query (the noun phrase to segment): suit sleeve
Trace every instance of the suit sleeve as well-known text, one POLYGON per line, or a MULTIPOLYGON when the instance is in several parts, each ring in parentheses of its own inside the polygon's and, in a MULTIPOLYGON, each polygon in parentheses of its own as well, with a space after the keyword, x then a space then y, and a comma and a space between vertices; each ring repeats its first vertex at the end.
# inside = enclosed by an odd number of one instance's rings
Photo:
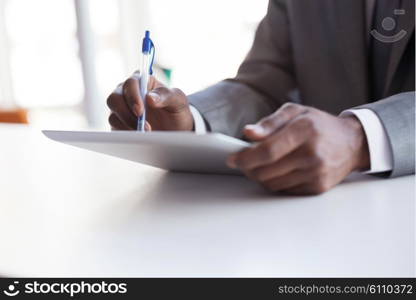
POLYGON ((244 125, 256 122, 260 119, 276 110, 283 102, 290 101, 292 96, 297 94, 292 59, 292 53, 286 7, 286 1, 280 0, 276 1, 270 0, 266 17, 260 23, 257 29, 252 47, 247 56, 241 65, 235 78, 225 80, 204 90, 189 96, 191 104, 200 112, 212 131, 219 132, 236 137, 241 137, 244 125))
POLYGON ((382 123, 388 138, 389 144, 393 158, 393 170, 387 175, 394 177, 416 173, 415 172, 415 91, 411 92, 401 93, 379 101, 361 106, 358 108, 366 108, 372 110, 379 118, 382 123))

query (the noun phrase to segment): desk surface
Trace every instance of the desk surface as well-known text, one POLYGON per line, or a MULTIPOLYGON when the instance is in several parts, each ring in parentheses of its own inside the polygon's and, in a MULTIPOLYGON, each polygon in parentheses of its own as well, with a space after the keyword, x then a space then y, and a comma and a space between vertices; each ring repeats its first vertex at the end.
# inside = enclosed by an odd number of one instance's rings
POLYGON ((415 203, 414 176, 388 180, 362 176, 353 176, 326 194, 313 197, 293 197, 270 195, 243 177, 171 173, 49 141, 37 130, 19 126, 0 126, 0 274, 11 276, 288 276, 415 276, 415 203))

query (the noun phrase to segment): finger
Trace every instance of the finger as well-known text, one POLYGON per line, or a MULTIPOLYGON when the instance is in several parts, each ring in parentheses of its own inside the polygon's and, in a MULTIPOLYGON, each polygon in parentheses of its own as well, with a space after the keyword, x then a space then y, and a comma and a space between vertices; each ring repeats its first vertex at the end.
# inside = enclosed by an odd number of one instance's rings
POLYGON ((162 87, 164 87, 164 85, 153 76, 150 76, 149 79, 148 87, 148 91, 150 91, 157 88, 162 87))
POLYGON ((150 123, 146 121, 145 126, 145 131, 152 131, 152 128, 150 123))
MULTIPOLYGON (((148 90, 151 90, 160 86, 164 86, 163 85, 160 81, 158 81, 152 74, 149 78, 148 86, 148 90)), ((114 93, 121 95, 123 94, 123 88, 124 82, 123 82, 119 84, 113 92, 114 93)), ((135 71, 130 77, 130 78, 138 80, 140 85, 140 71, 135 71)))
POLYGON ((111 126, 112 130, 130 130, 133 129, 129 127, 123 122, 118 118, 116 114, 112 113, 109 117, 109 122, 111 126))
POLYGON ((311 175, 309 171, 303 170, 294 170, 288 174, 278 177, 263 182, 259 182, 267 189, 273 191, 281 191, 289 189, 300 185, 310 180, 311 175))
POLYGON ((299 115, 307 111, 307 107, 300 105, 292 103, 285 103, 282 107, 272 114, 262 119, 255 124, 250 124, 245 126, 244 131, 244 135, 251 140, 256 141, 263 139, 277 130, 281 129, 285 125, 290 121, 299 115))
POLYGON ((117 116, 126 126, 132 128, 130 129, 134 129, 136 126, 137 122, 137 118, 132 112, 127 105, 123 96, 113 93, 108 97, 107 102, 107 106, 109 107, 113 114, 117 115, 117 116))
POLYGON ((142 100, 140 96, 140 91, 139 80, 135 78, 128 78, 123 85, 123 95, 128 107, 134 114, 137 117, 142 115, 144 110, 144 105, 142 100))
POLYGON ((158 108, 162 108, 172 113, 180 112, 188 106, 187 98, 185 94, 180 90, 175 88, 171 89, 162 86, 154 89, 147 94, 146 98, 147 104, 151 107, 158 108))
POLYGON ((322 189, 318 186, 312 183, 304 183, 297 186, 280 191, 282 192, 291 195, 317 195, 322 193, 325 192, 325 189, 322 189))
POLYGON ((279 160, 285 156, 299 148, 308 138, 311 122, 308 118, 298 117, 289 122, 282 130, 276 132, 261 142, 238 153, 233 157, 235 166, 242 169, 249 170, 271 164, 279 160))
POLYGON ((288 174, 298 169, 307 169, 310 165, 308 157, 300 148, 293 152, 274 163, 251 170, 246 172, 247 177, 256 181, 263 182, 269 180, 273 178, 280 177, 288 174))

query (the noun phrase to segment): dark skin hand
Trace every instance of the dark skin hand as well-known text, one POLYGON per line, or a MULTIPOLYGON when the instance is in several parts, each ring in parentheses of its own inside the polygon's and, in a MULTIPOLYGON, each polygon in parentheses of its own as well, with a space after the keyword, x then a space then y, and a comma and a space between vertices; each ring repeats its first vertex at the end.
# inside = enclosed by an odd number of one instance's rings
MULTIPOLYGON (((167 130, 192 131, 194 126, 193 119, 186 96, 180 89, 169 89, 153 77, 150 77, 148 88, 149 93, 146 96, 146 130, 167 130)), ((113 130, 136 130, 138 116, 142 116, 144 109, 144 105, 139 92, 139 81, 135 78, 129 78, 123 85, 123 94, 112 93, 107 100, 107 104, 111 111, 109 118, 109 122, 113 130)))
MULTIPOLYGON (((249 178, 259 183, 267 189, 274 192, 282 192, 290 194, 321 194, 340 182, 353 171, 368 169, 370 164, 368 147, 364 131, 359 121, 354 117, 337 117, 313 108, 295 104, 287 103, 274 113, 264 118, 254 125, 247 125, 244 130, 245 137, 256 143, 251 147, 230 156, 227 163, 230 167, 239 169, 249 178)), ((148 87, 149 92, 146 96, 147 108, 147 119, 146 130, 167 130, 192 131, 195 126, 186 95, 180 89, 168 89, 151 76, 148 87)), ((139 95, 139 80, 130 77, 123 85, 123 91, 122 95, 114 93, 109 96, 107 102, 111 112, 109 120, 113 130, 135 130, 137 125, 137 119, 143 112, 144 105, 139 95)))
POLYGON ((251 147, 230 156, 227 163, 230 167, 239 169, 249 178, 259 183, 269 191, 300 195, 319 194, 328 190, 343 180, 347 175, 356 170, 364 170, 369 168, 369 155, 366 137, 360 122, 354 117, 337 117, 316 109, 300 105, 287 103, 271 115, 261 120, 256 125, 247 125, 244 130, 245 136, 256 143, 251 147))

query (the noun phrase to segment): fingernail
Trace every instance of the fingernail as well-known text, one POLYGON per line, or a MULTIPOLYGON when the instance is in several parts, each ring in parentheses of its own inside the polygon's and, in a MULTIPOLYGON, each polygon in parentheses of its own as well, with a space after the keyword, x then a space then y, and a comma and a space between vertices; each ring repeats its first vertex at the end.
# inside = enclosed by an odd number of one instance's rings
POLYGON ((250 124, 245 126, 245 129, 252 131, 257 135, 264 135, 265 133, 265 129, 261 126, 257 124, 250 124))
POLYGON ((226 163, 229 168, 236 169, 237 167, 236 163, 236 159, 235 156, 229 156, 226 163))
POLYGON ((153 101, 157 103, 158 101, 159 103, 161 99, 159 94, 152 92, 151 91, 148 95, 153 99, 153 101))

